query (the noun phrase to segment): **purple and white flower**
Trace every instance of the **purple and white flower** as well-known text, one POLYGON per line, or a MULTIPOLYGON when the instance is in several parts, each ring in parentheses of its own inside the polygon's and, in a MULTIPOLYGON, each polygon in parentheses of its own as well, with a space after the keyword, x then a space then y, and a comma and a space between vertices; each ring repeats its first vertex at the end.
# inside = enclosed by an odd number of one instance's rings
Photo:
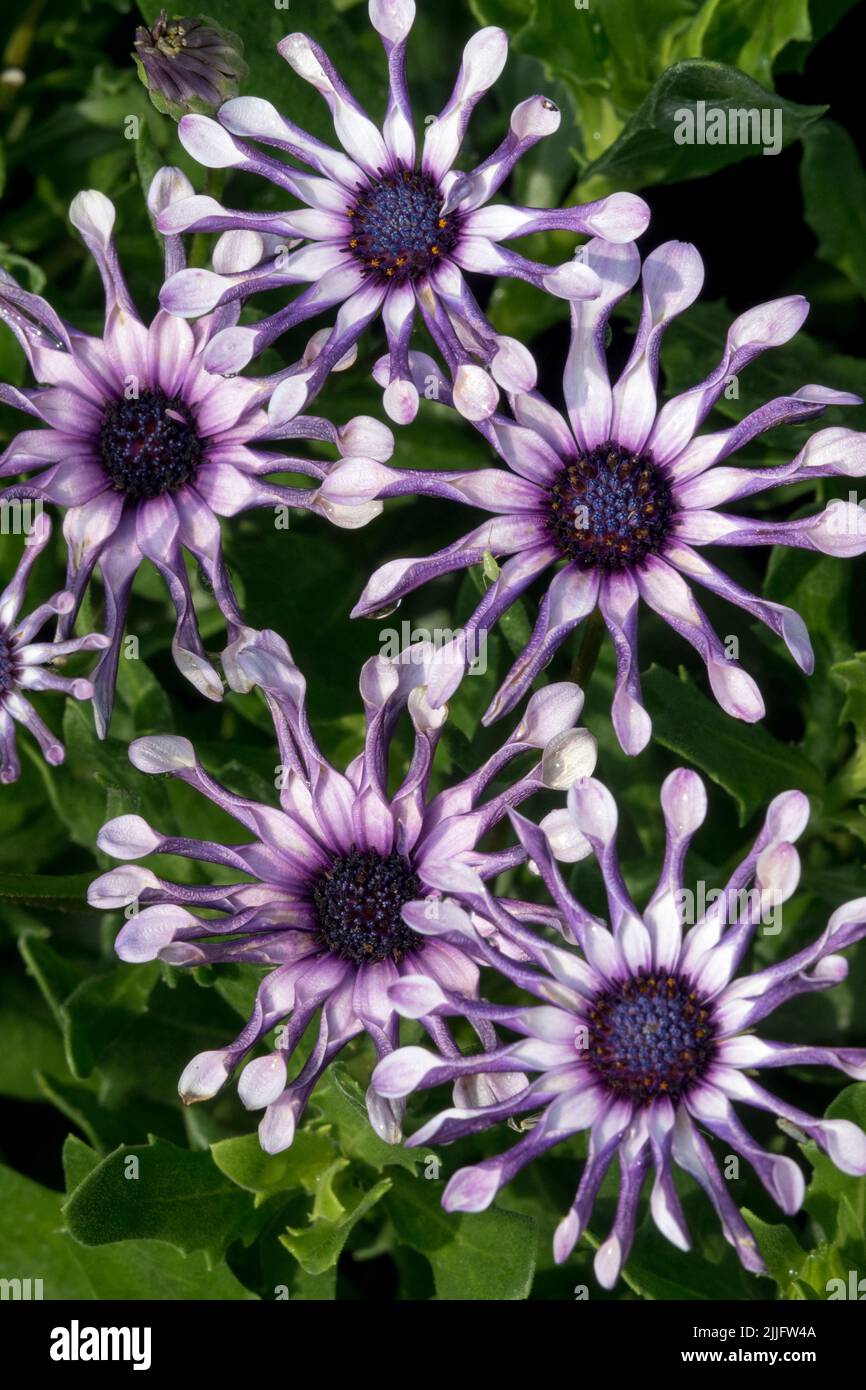
POLYGON ((288 246, 233 275, 189 268, 165 285, 161 303, 175 313, 193 317, 263 290, 307 285, 286 307, 250 326, 225 328, 205 349, 204 364, 215 373, 235 373, 287 330, 331 309, 339 311, 316 359, 279 373, 269 412, 276 422, 291 418, 311 400, 331 371, 380 312, 388 341, 390 367, 384 395, 385 410, 398 424, 412 421, 419 403, 409 363, 409 345, 417 310, 455 377, 455 403, 470 419, 493 411, 498 387, 525 392, 535 386, 536 368, 530 353, 517 340, 497 334, 476 301, 463 273, 516 277, 567 299, 598 295, 602 288, 592 268, 576 260, 556 268, 528 260, 500 243, 554 228, 628 242, 645 230, 650 213, 641 198, 622 192, 582 206, 548 211, 489 202, 525 152, 560 125, 559 109, 544 96, 529 97, 514 109, 506 139, 480 166, 465 174, 455 167, 471 113, 505 67, 509 38, 495 26, 479 30, 467 43, 453 93, 438 117, 428 124, 419 161, 406 73, 407 40, 415 17, 415 0, 369 0, 370 20, 382 39, 389 68, 389 101, 382 131, 369 119, 319 45, 303 33, 289 34, 277 47, 292 69, 320 93, 330 109, 341 151, 313 138, 261 97, 242 97, 223 104, 216 121, 192 114, 181 121, 178 132, 187 151, 204 166, 259 174, 305 207, 258 214, 226 208, 209 195, 170 207, 159 219, 163 232, 249 230, 305 243, 289 254, 288 246), (303 172, 255 149, 249 139, 284 152, 314 172, 303 172))
MULTIPOLYGON (((835 476, 866 475, 866 434, 836 427, 813 434, 793 460, 775 468, 733 467, 728 460, 755 437, 776 426, 812 419, 828 406, 860 403, 852 394, 811 384, 757 408, 735 426, 704 435, 696 433, 730 379, 767 348, 785 343, 799 330, 809 308, 802 296, 785 297, 745 312, 731 325, 720 362, 704 381, 659 408, 656 394, 661 336, 669 322, 698 297, 704 266, 693 245, 667 242, 647 256, 643 266, 643 312, 630 356, 615 386, 609 381, 603 344, 611 309, 635 285, 641 270, 637 248, 594 240, 584 248, 586 263, 603 285, 599 298, 571 305, 572 332, 564 379, 567 420, 537 392, 512 394, 513 418, 500 413, 476 424, 509 468, 442 473, 349 466, 334 471, 323 490, 341 504, 415 493, 453 500, 495 515, 432 557, 389 561, 372 576, 353 614, 367 616, 388 608, 429 579, 479 563, 487 554, 509 557, 454 644, 464 643, 464 667, 474 644, 539 576, 559 565, 544 595, 530 640, 495 696, 484 719, 488 723, 513 708, 568 635, 598 607, 616 650, 617 670, 612 716, 620 743, 628 753, 638 753, 650 739, 651 723, 641 699, 637 647, 639 605, 643 601, 691 643, 705 662, 713 694, 728 714, 752 722, 763 718, 764 704, 753 679, 731 657, 692 594, 693 581, 742 608, 781 637, 801 669, 811 673, 814 659, 805 624, 789 607, 754 596, 703 557, 704 546, 788 545, 845 557, 866 551, 866 512, 854 501, 833 500, 817 515, 786 521, 755 519, 717 509, 777 486, 835 476)), ((439 401, 452 405, 453 392, 431 358, 412 354, 418 380, 435 376, 439 401)), ((452 693, 444 664, 428 695, 434 707, 452 693)))
MULTIPOLYGON (((706 792, 697 774, 681 768, 667 778, 660 793, 668 840, 661 878, 643 915, 632 903, 616 854, 617 811, 611 794, 592 777, 579 781, 568 794, 568 810, 552 814, 545 831, 514 813, 515 828, 557 905, 563 933, 580 947, 579 953, 536 938, 482 891, 463 899, 494 922, 502 938, 520 942, 530 966, 500 957, 499 968, 544 1003, 540 1006, 469 1004, 462 1010, 522 1036, 482 1058, 485 1072, 522 1070, 539 1074, 523 1091, 497 1103, 444 1110, 410 1139, 412 1145, 450 1142, 514 1115, 540 1111, 539 1121, 510 1151, 454 1173, 442 1200, 449 1211, 480 1212, 524 1165, 571 1135, 588 1130, 588 1152, 573 1204, 554 1235, 554 1258, 565 1261, 587 1227, 602 1180, 616 1157, 620 1165, 620 1191, 614 1226, 595 1256, 595 1274, 605 1288, 614 1286, 631 1249, 642 1189, 652 1170, 650 1209, 657 1228, 680 1249, 689 1249, 689 1235, 672 1173, 676 1164, 701 1186, 717 1211, 725 1236, 749 1271, 764 1270, 758 1246, 715 1162, 705 1131, 748 1160, 765 1188, 788 1215, 799 1210, 804 1194, 804 1176, 793 1159, 761 1148, 735 1114, 734 1101, 766 1111, 814 1142, 844 1173, 866 1174, 866 1134, 850 1121, 816 1119, 765 1091, 752 1074, 765 1068, 808 1065, 831 1066, 859 1080, 866 1079, 866 1049, 839 1049, 763 1040, 751 1030, 781 1004, 844 980, 848 965, 838 953, 866 936, 866 897, 839 907, 818 939, 789 958, 740 978, 735 977, 767 909, 775 913, 797 888, 800 863, 794 845, 809 818, 808 798, 794 790, 774 799, 755 843, 720 895, 685 933, 683 866, 690 839, 706 817, 706 792), (603 871, 609 906, 609 925, 586 911, 567 889, 554 859, 582 856, 588 841, 603 871)), ((481 1057, 451 1058, 413 1046, 397 1050, 377 1065, 372 1085, 392 1101, 418 1089, 472 1075, 481 1057)), ((429 979, 408 978, 391 987, 390 997, 401 1014, 448 1017, 459 1002, 429 979)), ((446 901, 439 917, 425 924, 424 903, 411 904, 403 911, 408 923, 447 942, 471 942, 475 929, 463 905, 446 901)), ((496 965, 496 944, 483 944, 489 963, 496 965)))
POLYGON ((58 692, 82 700, 92 699, 93 684, 87 679, 60 675, 53 663, 85 651, 93 651, 108 647, 108 638, 94 633, 64 641, 40 642, 33 640, 49 620, 70 610, 74 600, 68 591, 61 591, 19 620, 31 569, 50 539, 51 527, 47 514, 38 513, 26 537, 23 555, 12 578, 0 596, 0 783, 8 784, 19 779, 20 767, 16 744, 15 723, 20 723, 34 735, 48 764, 59 765, 65 758, 65 748, 36 712, 24 692, 58 692))
MULTIPOLYGON (((300 507, 318 512, 342 527, 360 526, 382 510, 378 502, 342 506, 320 496, 320 483, 332 465, 271 451, 262 446, 276 440, 307 439, 335 446, 342 460, 385 461, 394 447, 390 430, 368 417, 358 417, 342 429, 310 416, 279 427, 270 426, 264 408, 268 389, 259 381, 213 377, 203 366, 203 352, 215 332, 236 319, 240 306, 229 304, 194 325, 161 309, 148 328, 139 318, 121 272, 113 239, 114 205, 100 192, 88 191, 74 198, 69 215, 99 267, 107 296, 104 337, 91 337, 67 326, 41 297, 23 291, 6 272, 0 272, 0 317, 21 341, 39 388, 20 390, 0 385, 0 399, 30 414, 44 427, 20 433, 0 458, 0 477, 34 474, 27 482, 12 484, 0 497, 33 498, 65 508, 64 532, 68 546, 67 587, 74 599, 61 618, 60 636, 67 637, 94 569, 98 564, 105 588, 105 629, 111 641, 94 673, 94 708, 100 734, 109 722, 121 641, 133 578, 143 559, 150 560, 165 580, 178 615, 172 650, 180 671, 209 699, 221 700, 224 684, 201 643, 183 551, 193 554, 224 615, 231 643, 244 636, 244 624, 223 558, 219 518, 253 508, 300 507), (269 474, 309 475, 313 486, 304 489, 269 481, 269 474)), ((221 271, 238 272, 260 257, 262 241, 255 233, 228 233, 215 246, 214 263, 221 271)), ((168 168, 156 174, 147 200, 153 217, 192 193, 191 185, 179 170, 168 168)), ((180 236, 165 238, 166 274, 186 264, 180 236)))
MULTIPOLYGON (((291 1145, 296 1123, 318 1078, 350 1039, 366 1031, 382 1057, 399 1044, 399 1018, 388 998, 387 988, 407 973, 434 981, 456 999, 477 997, 479 953, 471 943, 430 942, 403 922, 402 906, 425 892, 460 892, 462 877, 489 879, 526 857, 521 845, 484 853, 477 845, 510 809, 542 786, 564 787, 595 764, 595 742, 587 730, 574 728, 583 697, 573 684, 551 685, 535 696, 514 734, 474 775, 428 798, 431 764, 447 711, 429 709, 424 683, 436 656, 431 644, 418 644, 398 659, 374 657, 362 668, 361 691, 366 713, 365 747, 342 774, 328 763, 316 744, 307 720, 304 680, 278 634, 265 631, 237 651, 236 661, 248 680, 265 689, 279 743, 280 810, 225 791, 202 767, 189 740, 175 737, 138 738, 130 747, 130 759, 142 772, 172 774, 197 789, 234 817, 253 837, 244 844, 226 845, 164 835, 136 815, 123 815, 104 826, 97 841, 104 852, 124 861, 167 852, 239 872, 238 882, 194 886, 166 882, 147 867, 127 864, 102 876, 91 886, 90 903, 101 908, 141 905, 117 936, 116 951, 126 961, 162 960, 180 966, 239 961, 274 967, 261 982, 252 1016, 231 1045, 193 1058, 181 1077, 180 1092, 186 1103, 211 1098, 270 1030, 280 1025, 274 1048, 245 1065, 238 1091, 248 1109, 265 1109, 259 1132, 263 1148, 272 1153, 291 1145), (389 750, 398 716, 407 709, 416 735, 408 771, 393 795, 387 790, 389 750), (317 1012, 321 1015, 317 1040, 298 1074, 287 1082, 287 1068, 297 1044, 317 1012), (494 795, 490 786, 515 757, 533 751, 542 754, 525 775, 494 795)), ((368 1107, 375 1130, 388 1141, 399 1138, 402 1107, 369 1092, 368 1107)), ((500 1099, 526 1080, 498 1075, 460 1088, 463 1100, 500 1099)), ((459 1053, 445 1022, 421 1017, 441 1052, 459 1053)), ((510 902, 516 916, 549 923, 546 909, 510 902)), ((472 1023, 484 1048, 496 1047, 494 1029, 482 1019, 472 1023)), ((480 921, 479 932, 495 930, 480 921)))

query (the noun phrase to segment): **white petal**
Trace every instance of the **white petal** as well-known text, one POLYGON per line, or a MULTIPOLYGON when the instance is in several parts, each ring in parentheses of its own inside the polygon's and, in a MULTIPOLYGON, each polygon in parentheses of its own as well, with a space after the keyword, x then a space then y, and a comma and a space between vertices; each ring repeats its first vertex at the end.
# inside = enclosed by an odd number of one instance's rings
POLYGON ((586 728, 566 730, 552 738, 545 748, 542 759, 542 781, 545 786, 554 790, 569 790, 578 779, 590 777, 596 766, 598 751, 597 739, 586 728))
POLYGON ((185 1104, 209 1099, 217 1093, 225 1082, 230 1071, 225 1050, 215 1050, 200 1053, 188 1064, 181 1076, 178 1087, 179 1093, 185 1104))
POLYGON ((254 1059, 244 1069, 238 1081, 238 1094, 246 1109, 253 1110, 265 1108, 281 1095, 286 1085, 287 1071, 285 1059, 281 1053, 273 1052, 266 1056, 254 1059))
POLYGON ((129 747, 128 753, 130 761, 140 771, 150 774, 163 774, 194 767, 198 764, 192 743, 187 738, 166 735, 140 738, 134 741, 129 747))
POLYGON ((124 815, 110 821, 103 826, 97 836, 97 847, 114 858, 123 859, 136 859, 154 852, 162 840, 139 815, 124 815))

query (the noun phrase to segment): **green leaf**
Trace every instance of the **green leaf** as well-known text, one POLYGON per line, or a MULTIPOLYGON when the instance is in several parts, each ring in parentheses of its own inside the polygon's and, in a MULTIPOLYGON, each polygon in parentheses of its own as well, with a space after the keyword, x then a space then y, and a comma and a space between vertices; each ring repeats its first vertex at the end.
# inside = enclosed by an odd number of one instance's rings
POLYGON ((2 1041, 0 1052, 0 1094, 20 1099, 35 1100, 43 1098, 35 1075, 40 1070, 64 1070, 64 1050, 59 1028, 33 983, 21 974, 7 969, 0 974, 0 1037, 2 1041))
POLYGON ((331 1301, 336 1298, 337 1272, 335 1264, 321 1274, 309 1274, 280 1241, 278 1233, 258 1242, 255 1252, 260 1262, 260 1280, 254 1285, 263 1298, 276 1300, 331 1301))
POLYGON ((743 1215, 756 1238, 768 1271, 779 1285, 785 1297, 798 1297, 796 1291, 792 1291, 792 1282, 798 1278, 809 1257, 807 1252, 802 1248, 788 1227, 782 1224, 772 1225, 766 1223, 745 1208, 743 1215))
POLYGON ((677 0, 593 0, 580 6, 569 0, 497 0, 472 0, 472 8, 481 22, 505 26, 515 47, 542 62, 547 77, 561 80, 576 106, 576 139, 581 143, 581 159, 596 145, 598 153, 607 148, 620 132, 624 120, 638 105, 664 65, 659 40, 669 24, 681 16, 682 7, 677 0))
POLYGON ((299 1265, 295 1265, 291 1285, 291 1297, 293 1301, 314 1301, 318 1302, 336 1299, 336 1283, 337 1271, 334 1265, 319 1275, 310 1274, 299 1265))
POLYGON ((597 198, 618 189, 636 189, 653 183, 669 183, 705 176, 745 158, 762 154, 762 144, 770 145, 776 131, 780 132, 780 149, 800 139, 826 111, 826 106, 802 106, 778 97, 741 72, 724 64, 696 60, 677 63, 662 74, 612 146, 584 170, 580 183, 580 198, 597 198), (697 106, 705 102, 702 111, 719 110, 725 113, 726 143, 700 142, 707 130, 697 106), (763 136, 757 129, 749 131, 749 142, 741 143, 735 117, 730 112, 769 112, 763 136), (736 140, 728 142, 732 129, 736 140))
POLYGON ((209 1268, 202 1253, 185 1257, 167 1245, 148 1240, 123 1241, 94 1251, 78 1244, 64 1230, 60 1195, 33 1182, 10 1169, 0 1166, 0 1279, 41 1278, 45 1300, 244 1300, 254 1298, 222 1262, 209 1268))
POLYGON ((447 1300, 526 1300, 531 1289, 537 1254, 538 1236, 534 1221, 526 1215, 496 1207, 473 1215, 447 1214, 441 1207, 442 1183, 398 1173, 386 1204, 400 1241, 426 1256, 431 1265, 438 1297, 447 1300))
POLYGON ((50 943, 42 937, 28 934, 19 939, 19 948, 28 972, 36 981, 61 1028, 65 1027, 63 1008, 65 1001, 81 981, 87 969, 79 962, 74 963, 58 953, 50 943))
MULTIPOLYGON (((141 187, 142 197, 146 200, 151 184, 163 161, 152 134, 150 122, 145 120, 140 123, 138 135, 134 142, 134 148, 136 167, 141 187)), ((133 54, 139 76, 142 74, 140 60, 133 54)), ((154 226, 154 234, 161 248, 162 242, 154 226)))
POLYGON ((263 973, 262 968, 241 963, 231 963, 222 966, 214 973, 213 982, 215 990, 226 1003, 241 1017, 245 1020, 249 1018, 255 1003, 256 996, 262 981, 263 973))
MULTIPOLYGON (((46 278, 44 271, 30 259, 14 253, 4 243, 0 243, 0 266, 14 274, 31 293, 40 294, 45 290, 46 278)), ((19 385, 23 383, 26 374, 25 367, 25 360, 16 342, 8 331, 3 334, 3 344, 0 348, 0 357, 5 369, 8 361, 10 374, 8 379, 14 384, 19 385)))
POLYGON ((97 1067, 137 1018, 145 1013, 150 996, 161 975, 159 964, 155 962, 146 965, 117 965, 107 974, 90 977, 77 986, 63 1004, 64 1024, 70 1068, 76 1077, 86 1077, 97 1067))
POLYGON ((756 1238, 769 1273, 776 1280, 783 1298, 798 1301, 812 1301, 819 1297, 826 1298, 828 1281, 833 1278, 844 1277, 838 1255, 824 1244, 808 1252, 804 1251, 788 1227, 782 1224, 767 1224, 747 1209, 743 1209, 743 1215, 756 1238))
POLYGON ((772 82, 773 62, 788 43, 795 42, 808 43, 812 37, 807 0, 742 0, 704 0, 695 19, 680 39, 674 42, 668 60, 699 56, 723 58, 736 67, 768 85, 772 82))
POLYGON ((385 1177, 367 1191, 356 1194, 353 1204, 336 1220, 319 1219, 315 1224, 304 1230, 290 1228, 280 1239, 285 1248, 297 1259, 307 1274, 320 1275, 335 1266, 353 1228, 371 1211, 390 1189, 391 1181, 385 1177))
POLYGON ((109 971, 94 975, 84 962, 72 963, 67 957, 59 955, 50 943, 30 934, 20 941, 19 946, 28 968, 39 984, 62 1029, 69 1069, 79 1079, 89 1075, 130 1030, 136 1019, 144 1014, 152 991, 159 980, 160 968, 157 962, 144 967, 117 963, 109 971))
POLYGON ((117 1240, 152 1239, 163 1241, 185 1254, 203 1250, 211 1262, 217 1260, 232 1242, 249 1231, 252 1205, 248 1197, 218 1169, 209 1153, 187 1151, 160 1139, 145 1145, 118 1149, 107 1156, 75 1190, 64 1207, 70 1233, 85 1246, 103 1245, 117 1240))
POLYGON ((785 49, 782 62, 778 64, 778 71, 786 73, 793 72, 802 73, 811 49, 834 30, 846 13, 858 4, 858 0, 821 0, 811 6, 811 43, 801 42, 793 42, 785 49))
MULTIPOLYGON (((237 1030, 237 1017, 214 990, 201 989, 188 974, 177 972, 167 976, 168 983, 159 983, 153 991, 146 1012, 133 1018, 100 1062, 99 1075, 114 1104, 124 1103, 131 1114, 146 1114, 148 1101, 161 1111, 156 1133, 173 1138, 178 1126, 196 1124, 218 1112, 239 1120, 242 1112, 233 1092, 228 1088, 213 1106, 203 1106, 182 1112, 177 1097, 177 1080, 189 1059, 201 1051, 222 1046, 237 1030), (169 1105, 172 1128, 165 1129, 169 1105)), ((225 1138, 226 1130, 208 1137, 225 1138)), ((243 1123, 241 1133, 250 1127, 243 1123)))
POLYGON ((857 652, 851 658, 836 663, 832 668, 832 674, 839 679, 845 691, 845 699, 840 716, 842 720, 851 722, 860 729, 866 729, 866 652, 857 652))
POLYGON ((818 255, 841 271, 856 287, 861 295, 866 295, 866 175, 855 144, 850 135, 834 121, 825 120, 806 133, 801 171, 805 219, 818 239, 818 255))
POLYGON ((781 1225, 769 1225, 745 1207, 742 1213, 751 1227, 770 1274, 779 1286, 781 1297, 802 1301, 824 1300, 831 1291, 831 1280, 840 1280, 848 1290, 849 1258, 824 1240, 818 1242, 814 1250, 804 1251, 788 1227, 781 1225))
POLYGON ((100 1163, 100 1155, 76 1136, 71 1133, 64 1142, 62 1158, 67 1196, 71 1194, 100 1163))
POLYGON ((327 1133, 303 1129, 298 1132, 290 1148, 276 1155, 269 1155, 262 1150, 257 1134, 246 1135, 217 1142, 211 1146, 211 1154, 216 1165, 236 1185, 255 1195, 257 1202, 275 1193, 300 1191, 314 1195, 337 1156, 337 1146, 327 1133))
POLYGON ((182 1126, 179 1121, 173 1124, 174 1112, 166 1106, 161 1108, 138 1101, 131 1107, 119 1108, 112 1105, 102 1096, 95 1081, 78 1082, 51 1074, 36 1072, 36 1079, 40 1094, 54 1106, 86 1136, 91 1145, 103 1155, 125 1142, 134 1142, 146 1139, 148 1127, 159 1127, 161 1132, 178 1138, 182 1137, 182 1126))
POLYGON ((515 48, 542 62, 546 77, 564 87, 574 106, 573 155, 596 181, 586 196, 676 178, 692 178, 758 152, 753 145, 697 146, 687 153, 672 145, 673 112, 701 100, 726 109, 779 108, 792 140, 823 110, 784 103, 771 92, 774 60, 791 45, 805 50, 812 37, 806 0, 633 0, 472 0, 472 7, 479 20, 507 28, 515 48))
POLYGON ((685 676, 681 679, 654 665, 643 678, 643 690, 653 722, 653 733, 657 741, 704 772, 729 793, 737 805, 741 825, 780 791, 796 787, 813 796, 821 795, 822 783, 818 772, 799 750, 777 741, 762 725, 746 725, 734 720, 705 696, 685 676))

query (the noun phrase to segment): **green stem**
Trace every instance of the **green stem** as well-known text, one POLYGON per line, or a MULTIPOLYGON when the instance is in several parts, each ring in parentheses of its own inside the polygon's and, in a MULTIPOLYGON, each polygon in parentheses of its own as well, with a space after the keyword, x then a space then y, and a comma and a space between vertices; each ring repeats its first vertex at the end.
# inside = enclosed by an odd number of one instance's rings
POLYGON ((86 909, 86 894, 94 875, 92 870, 84 873, 59 875, 33 875, 6 873, 0 874, 0 902, 12 903, 17 906, 62 911, 82 911, 86 909))
POLYGON ((600 609, 596 607, 583 627, 580 645, 571 670, 570 679, 585 691, 597 661, 604 633, 604 622, 600 609))

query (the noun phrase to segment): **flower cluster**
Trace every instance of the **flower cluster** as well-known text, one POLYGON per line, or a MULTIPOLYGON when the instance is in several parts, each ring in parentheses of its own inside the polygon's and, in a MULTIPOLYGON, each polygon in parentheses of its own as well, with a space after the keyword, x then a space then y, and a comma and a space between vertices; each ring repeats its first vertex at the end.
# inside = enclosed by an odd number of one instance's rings
POLYGON ((643 913, 632 902, 616 852, 617 806, 595 772, 596 739, 578 724, 584 692, 570 681, 532 686, 568 636, 588 619, 607 627, 616 655, 612 723, 624 752, 637 756, 652 738, 638 673, 638 620, 643 603, 696 649, 721 708, 748 723, 765 715, 758 686, 731 656, 692 593, 695 582, 767 625, 807 674, 815 662, 805 623, 793 609, 754 595, 704 557, 705 547, 791 546, 845 558, 866 552, 866 515, 853 499, 779 521, 722 509, 783 485, 866 476, 866 436, 835 425, 808 436, 796 456, 772 467, 735 466, 736 455, 764 432, 860 402, 855 395, 811 383, 758 407, 729 429, 699 432, 733 376, 798 333, 809 306, 796 294, 745 311, 731 325, 718 363, 705 380, 660 405, 658 387, 661 336, 702 290, 703 262, 693 245, 667 241, 642 259, 634 243, 650 219, 645 202, 625 191, 579 206, 543 210, 492 201, 526 152, 559 127, 560 112, 543 94, 517 104, 502 144, 473 169, 458 167, 471 113, 505 68, 508 36, 489 26, 468 40, 452 94, 418 146, 406 74, 415 0, 369 0, 369 17, 384 46, 390 93, 381 129, 368 117, 315 39, 293 32, 277 46, 291 69, 325 99, 340 149, 308 134, 261 96, 236 96, 245 73, 239 40, 205 20, 159 18, 136 36, 137 63, 157 107, 177 115, 184 150, 216 176, 201 194, 178 168, 160 169, 146 200, 165 252, 157 315, 145 324, 130 296, 114 242, 115 207, 100 191, 78 193, 69 213, 103 280, 106 316, 100 337, 79 331, 0 269, 0 318, 20 341, 36 385, 0 388, 0 400, 34 418, 0 456, 0 508, 35 504, 40 512, 0 605, 0 782, 19 775, 13 720, 28 726, 51 764, 65 754, 22 692, 57 691, 92 701, 99 735, 107 733, 133 580, 146 559, 164 580, 177 615, 171 649, 179 671, 209 700, 264 693, 277 741, 279 807, 226 790, 204 769, 190 740, 169 734, 135 739, 128 756, 140 773, 175 776, 232 816, 248 838, 228 844, 162 832, 134 813, 117 816, 99 832, 98 849, 119 862, 90 885, 94 908, 127 911, 115 950, 129 964, 157 960, 182 969, 242 962, 262 970, 251 1015, 233 1042, 192 1058, 179 1081, 185 1103, 210 1100, 239 1068, 239 1098, 261 1117, 260 1144, 271 1154, 288 1148, 317 1081, 350 1040, 367 1036, 378 1059, 366 1100, 379 1137, 397 1143, 409 1094, 449 1081, 454 1103, 412 1135, 411 1144, 447 1143, 522 1115, 527 1132, 511 1149, 453 1174, 444 1195, 446 1209, 479 1212, 526 1163, 578 1133, 588 1137, 575 1199, 555 1233, 554 1256, 564 1261, 587 1228, 606 1172, 617 1159, 621 1181, 613 1228, 595 1256, 598 1281, 612 1288, 632 1248, 642 1192, 651 1175, 650 1212, 662 1234, 683 1249, 690 1240, 673 1170, 680 1167, 705 1191, 746 1269, 764 1270, 757 1243, 718 1169, 707 1133, 742 1155, 786 1214, 801 1208, 805 1179, 793 1159, 760 1146, 739 1120, 734 1102, 766 1111, 849 1173, 866 1174, 866 1135, 848 1120, 814 1118, 767 1092, 753 1071, 820 1064, 866 1080, 866 1051, 766 1041, 751 1030, 780 1005, 845 979, 843 951, 866 936, 866 897, 839 907, 815 942, 750 974, 744 967, 765 912, 795 893, 808 799, 795 789, 775 798, 754 844, 718 899, 684 931, 685 855, 708 807, 698 775, 680 768, 661 787, 667 846, 659 883, 643 913), (281 634, 249 625, 224 560, 221 521, 251 509, 303 509, 343 529, 366 525, 396 496, 430 497, 480 509, 489 518, 432 557, 391 559, 370 577, 352 616, 376 615, 433 578, 483 563, 492 582, 458 635, 371 658, 362 669, 363 747, 343 771, 330 763, 311 732, 304 678, 281 634), (394 468, 391 428, 366 415, 340 426, 304 412, 333 372, 353 368, 362 334, 379 317, 388 349, 373 368, 390 421, 411 428, 424 392, 469 420, 498 461, 470 472, 394 468), (471 776, 434 781, 434 759, 452 699, 482 638, 545 575, 535 626, 484 715, 488 725, 530 696, 514 730, 471 776), (563 414, 537 390, 537 365, 525 344, 497 332, 470 285, 474 275, 517 278, 570 304, 563 414), (64 590, 19 621, 29 571, 51 536, 43 504, 62 511, 68 570, 64 590), (606 366, 611 314, 640 280, 643 305, 630 353, 614 384, 606 366), (294 204, 275 211, 232 209, 217 199, 232 170, 259 176, 294 204), (287 332, 324 314, 334 319, 314 332, 300 358, 271 375, 238 375, 287 332), (573 897, 559 865, 596 855, 609 901, 606 922, 573 897), (589 238, 564 265, 535 263, 503 244, 545 230, 589 238), (228 638, 219 658, 205 650, 187 563, 192 559, 223 617, 228 638), (103 634, 71 635, 95 572, 104 586, 103 634), (203 865, 198 883, 168 881, 146 860, 169 853, 203 865), (523 865, 536 874, 540 902, 505 895, 501 875, 523 865), (537 792, 567 792, 567 802, 535 824, 516 809, 537 792), (208 268, 186 262, 185 233, 217 233, 208 268), (86 650, 100 652, 90 679, 60 675, 51 667, 86 650), (240 322, 246 303, 265 291, 289 292, 275 312, 240 322), (432 1046, 401 1046, 401 1018, 419 1020, 432 1046), (481 970, 505 987, 507 1004, 482 997, 481 970), (415 349, 415 330, 425 329, 437 357, 415 349), (58 619, 53 642, 33 640, 52 616, 58 619), (414 737, 406 758, 397 734, 409 725, 414 737))

